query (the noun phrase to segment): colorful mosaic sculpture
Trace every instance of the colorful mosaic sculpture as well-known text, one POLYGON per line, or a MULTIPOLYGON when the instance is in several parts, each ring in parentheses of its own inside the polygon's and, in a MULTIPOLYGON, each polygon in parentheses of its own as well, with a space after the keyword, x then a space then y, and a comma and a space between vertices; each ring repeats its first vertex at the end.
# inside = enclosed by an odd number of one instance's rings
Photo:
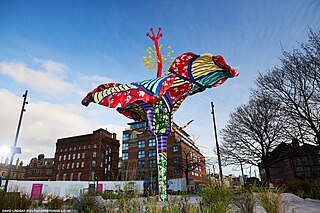
POLYGON ((160 77, 161 74, 158 68, 157 78, 143 81, 124 84, 114 83, 103 84, 99 86, 91 92, 82 100, 82 104, 87 106, 92 102, 111 108, 116 108, 117 111, 127 117, 136 121, 145 121, 148 125, 148 130, 155 136, 157 143, 158 180, 159 194, 162 201, 167 201, 166 184, 167 160, 167 140, 171 130, 172 117, 174 113, 188 96, 201 92, 208 88, 216 87, 224 82, 229 78, 236 77, 239 73, 228 65, 222 56, 214 56, 210 54, 197 55, 191 52, 186 52, 175 59, 168 71, 169 75, 160 77))

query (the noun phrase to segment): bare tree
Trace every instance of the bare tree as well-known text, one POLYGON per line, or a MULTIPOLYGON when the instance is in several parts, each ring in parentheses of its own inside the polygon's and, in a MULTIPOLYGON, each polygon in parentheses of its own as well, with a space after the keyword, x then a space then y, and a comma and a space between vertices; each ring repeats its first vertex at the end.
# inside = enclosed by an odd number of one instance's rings
POLYGON ((290 119, 287 133, 292 137, 298 138, 302 141, 307 141, 320 145, 320 31, 314 32, 310 29, 308 42, 299 44, 300 49, 295 49, 291 52, 287 52, 283 51, 283 55, 281 59, 281 65, 273 68, 265 74, 260 74, 256 82, 257 87, 266 93, 275 100, 279 101, 282 105, 282 113, 290 119))
POLYGON ((284 140, 283 135, 285 120, 280 114, 280 109, 281 105, 278 103, 273 101, 270 97, 260 95, 260 97, 252 96, 248 103, 240 106, 231 114, 226 126, 221 132, 223 141, 222 144, 222 157, 225 162, 231 164, 235 163, 238 164, 249 164, 257 166, 260 161, 267 175, 267 179, 270 180, 270 174, 269 169, 271 160, 269 159, 270 153, 278 144, 284 140))
POLYGON ((237 144, 235 143, 223 143, 221 148, 220 146, 220 149, 222 162, 224 166, 232 165, 233 166, 240 166, 242 177, 244 177, 243 166, 246 164, 248 164, 247 161, 248 156, 245 156, 244 153, 239 152, 239 153, 235 150, 237 150, 237 144))
MULTIPOLYGON (((181 161, 177 162, 176 163, 174 159, 171 159, 169 162, 174 166, 173 168, 177 169, 183 172, 183 173, 186 178, 186 183, 188 187, 189 185, 189 174, 193 171, 197 170, 203 169, 205 168, 203 168, 205 165, 205 161, 203 156, 201 157, 195 155, 193 151, 192 153, 192 149, 185 149, 187 150, 183 150, 181 156, 181 161)), ((190 189, 188 188, 187 188, 188 190, 190 189)))

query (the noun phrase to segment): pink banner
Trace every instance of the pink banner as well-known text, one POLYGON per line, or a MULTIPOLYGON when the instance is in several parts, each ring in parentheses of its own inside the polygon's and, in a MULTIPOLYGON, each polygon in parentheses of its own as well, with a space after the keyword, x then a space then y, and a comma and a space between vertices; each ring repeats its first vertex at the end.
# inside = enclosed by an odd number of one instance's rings
POLYGON ((101 194, 103 190, 103 184, 98 184, 98 189, 101 194))
POLYGON ((31 198, 33 200, 38 200, 40 197, 42 192, 43 186, 43 184, 34 184, 32 185, 31 198))

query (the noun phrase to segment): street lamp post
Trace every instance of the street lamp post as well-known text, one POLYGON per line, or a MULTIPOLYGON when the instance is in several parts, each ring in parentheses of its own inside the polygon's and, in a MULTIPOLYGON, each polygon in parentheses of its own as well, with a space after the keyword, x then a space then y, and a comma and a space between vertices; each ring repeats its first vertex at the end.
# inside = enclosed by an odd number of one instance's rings
POLYGON ((19 134, 21 124, 24 111, 27 111, 23 108, 26 106, 24 105, 29 103, 26 101, 28 92, 28 90, 26 90, 23 96, 24 98, 21 110, 19 121, 17 129, 15 138, 14 145, 12 148, 11 155, 10 163, 9 165, 8 172, 5 184, 4 192, 7 192, 7 189, 10 176, 13 160, 14 156, 16 152, 16 147, 19 134))
POLYGON ((219 178, 222 184, 223 179, 222 172, 221 160, 220 156, 220 152, 219 147, 217 134, 216 127, 215 117, 214 110, 214 105, 212 101, 211 103, 212 110, 211 114, 212 113, 214 128, 215 137, 217 152, 218 157, 219 171, 219 177, 221 178, 219 178))

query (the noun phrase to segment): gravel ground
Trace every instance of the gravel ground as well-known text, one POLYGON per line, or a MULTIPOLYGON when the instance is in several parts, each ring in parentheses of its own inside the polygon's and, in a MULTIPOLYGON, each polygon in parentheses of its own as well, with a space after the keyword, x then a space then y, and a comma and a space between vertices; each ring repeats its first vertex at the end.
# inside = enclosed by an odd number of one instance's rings
MULTIPOLYGON (((284 193, 282 194, 281 195, 282 199, 285 203, 285 205, 287 209, 286 213, 320 213, 320 200, 308 199, 310 198, 304 199, 290 193, 284 193)), ((200 205, 200 197, 197 195, 192 195, 185 197, 184 197, 177 195, 169 195, 169 201, 176 201, 178 202, 182 200, 180 199, 187 199, 189 204, 195 205, 196 206, 200 205)), ((134 202, 146 203, 147 199, 148 198, 136 198, 135 197, 134 202)), ((256 213, 265 213, 265 211, 260 205, 256 206, 256 213)), ((101 198, 102 199, 98 199, 102 205, 105 204, 106 201, 101 198)), ((159 205, 167 205, 164 203, 158 202, 159 205)), ((154 200, 157 201, 157 197, 154 197, 154 200)))

